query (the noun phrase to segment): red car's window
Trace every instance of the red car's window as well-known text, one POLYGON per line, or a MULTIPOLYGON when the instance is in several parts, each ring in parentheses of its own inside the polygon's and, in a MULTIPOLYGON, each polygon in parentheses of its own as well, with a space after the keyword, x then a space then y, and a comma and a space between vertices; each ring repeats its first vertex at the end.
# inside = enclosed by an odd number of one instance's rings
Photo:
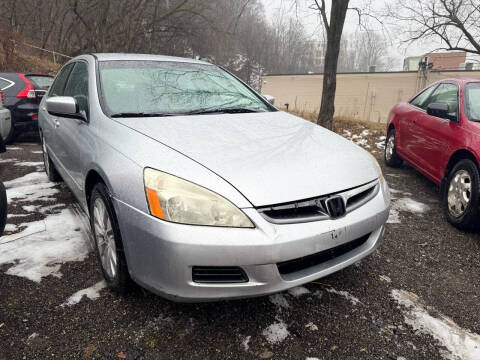
POLYGON ((411 104, 415 106, 420 108, 425 109, 427 105, 426 102, 432 93, 436 88, 437 84, 434 85, 424 90, 413 99, 410 103, 411 104))
POLYGON ((458 85, 453 83, 441 83, 435 90, 432 95, 424 104, 425 107, 432 103, 436 103, 447 104, 449 107, 449 114, 456 114, 458 111, 458 85))
POLYGON ((469 120, 474 121, 480 121, 480 82, 474 82, 468 83, 465 87, 465 107, 467 116, 469 120))

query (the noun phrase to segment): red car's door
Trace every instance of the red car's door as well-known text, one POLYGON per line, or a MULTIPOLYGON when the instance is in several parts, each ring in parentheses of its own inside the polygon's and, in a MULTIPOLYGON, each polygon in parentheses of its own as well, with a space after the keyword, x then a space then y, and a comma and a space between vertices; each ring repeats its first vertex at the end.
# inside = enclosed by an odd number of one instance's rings
POLYGON ((425 110, 431 103, 440 103, 449 105, 449 113, 452 118, 451 120, 439 118, 428 114, 425 111, 414 120, 411 130, 411 144, 410 149, 414 154, 419 167, 436 182, 440 182, 443 175, 443 165, 448 161, 447 157, 451 154, 451 150, 455 145, 457 139, 461 139, 461 128, 458 124, 458 113, 459 87, 457 83, 448 82, 439 84, 428 99, 424 104, 425 110))
POLYGON ((397 146, 400 153, 403 156, 409 161, 415 164, 419 162, 417 159, 418 155, 414 149, 419 140, 415 131, 415 123, 419 121, 425 114, 426 105, 425 105, 438 84, 434 84, 420 93, 405 106, 403 110, 398 116, 399 126, 397 130, 397 146))

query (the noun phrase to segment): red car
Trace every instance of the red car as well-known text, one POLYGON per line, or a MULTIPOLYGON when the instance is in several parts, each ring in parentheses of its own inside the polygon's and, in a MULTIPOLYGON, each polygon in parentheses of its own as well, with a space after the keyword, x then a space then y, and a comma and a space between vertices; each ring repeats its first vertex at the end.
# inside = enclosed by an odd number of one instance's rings
POLYGON ((479 170, 480 158, 480 79, 446 79, 433 84, 415 96, 408 102, 398 104, 391 111, 388 118, 386 144, 384 156, 387 166, 399 167, 405 160, 427 177, 440 186, 445 213, 449 222, 460 229, 471 230, 480 224, 479 212, 480 190, 479 170))

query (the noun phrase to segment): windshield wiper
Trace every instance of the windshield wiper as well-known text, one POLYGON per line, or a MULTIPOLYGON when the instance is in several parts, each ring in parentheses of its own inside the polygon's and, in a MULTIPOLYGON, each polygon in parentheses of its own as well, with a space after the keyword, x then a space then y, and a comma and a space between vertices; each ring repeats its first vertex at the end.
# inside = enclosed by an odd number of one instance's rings
POLYGON ((216 113, 226 113, 230 114, 237 113, 253 113, 262 112, 264 111, 249 108, 245 108, 240 107, 236 108, 226 108, 204 109, 196 110, 183 114, 186 115, 209 114, 216 113))
POLYGON ((113 118, 125 118, 146 117, 162 117, 179 115, 180 114, 170 113, 153 113, 137 112, 139 113, 133 112, 126 112, 122 113, 116 113, 109 115, 113 118))

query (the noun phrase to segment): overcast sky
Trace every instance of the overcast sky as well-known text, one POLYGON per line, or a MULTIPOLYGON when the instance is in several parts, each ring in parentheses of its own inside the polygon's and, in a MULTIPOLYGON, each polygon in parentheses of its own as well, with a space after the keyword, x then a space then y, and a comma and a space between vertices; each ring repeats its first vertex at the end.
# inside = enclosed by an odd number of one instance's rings
MULTIPOLYGON (((415 43, 408 46, 400 41, 402 40, 398 35, 398 29, 392 25, 384 24, 382 30, 382 25, 375 20, 369 20, 368 27, 377 31, 381 31, 387 36, 390 46, 388 50, 389 56, 393 58, 392 70, 402 70, 403 63, 403 59, 408 56, 418 56, 429 52, 439 48, 440 44, 432 41, 421 43, 415 43)), ((307 5, 313 3, 313 0, 299 0, 298 3, 304 3, 298 10, 298 16, 308 31, 309 35, 314 36, 319 33, 318 29, 321 24, 319 21, 318 13, 309 9, 307 5)), ((292 6, 293 0, 261 0, 264 5, 267 17, 271 19, 278 9, 283 7, 286 12, 290 11, 295 15, 295 8, 292 6)), ((343 36, 362 30, 358 25, 358 16, 356 12, 348 10, 343 36)), ((395 0, 368 0, 371 4, 373 11, 379 14, 385 7, 387 2, 394 4, 395 0)), ((366 0, 350 0, 350 7, 356 6, 362 7, 366 0)), ((328 0, 326 4, 330 4, 332 0, 328 0)))

